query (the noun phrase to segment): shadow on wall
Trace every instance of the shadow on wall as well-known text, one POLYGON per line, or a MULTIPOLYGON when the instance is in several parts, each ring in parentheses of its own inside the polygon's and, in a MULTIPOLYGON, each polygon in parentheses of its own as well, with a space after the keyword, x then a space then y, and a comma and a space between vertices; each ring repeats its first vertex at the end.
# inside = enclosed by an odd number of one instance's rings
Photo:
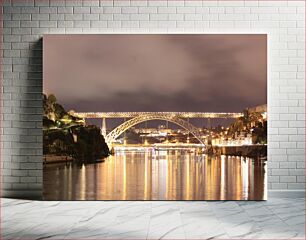
MULTIPOLYGON (((42 101, 43 79, 43 39, 41 38, 34 43, 30 43, 27 66, 25 72, 21 72, 19 81, 24 81, 24 83, 18 83, 25 87, 21 87, 20 110, 20 128, 25 130, 28 135, 22 137, 19 143, 20 154, 15 161, 20 162, 20 170, 27 171, 27 175, 18 187, 12 187, 8 192, 4 191, 4 196, 26 199, 42 199, 43 185, 43 152, 42 139, 43 135, 42 130, 42 118, 43 108, 42 101), (22 163, 28 163, 23 165, 22 163)), ((23 131, 20 135, 24 134, 23 131)))

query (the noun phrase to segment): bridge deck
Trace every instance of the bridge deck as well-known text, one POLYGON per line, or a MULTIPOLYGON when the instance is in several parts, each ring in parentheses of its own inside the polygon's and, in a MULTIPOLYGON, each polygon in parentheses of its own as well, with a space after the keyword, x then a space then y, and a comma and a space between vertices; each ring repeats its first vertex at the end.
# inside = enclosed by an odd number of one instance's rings
POLYGON ((169 116, 184 118, 238 118, 244 115, 242 114, 244 113, 225 113, 203 112, 75 112, 71 111, 70 114, 77 117, 82 118, 132 118, 137 117, 143 115, 157 114, 161 114, 169 116))

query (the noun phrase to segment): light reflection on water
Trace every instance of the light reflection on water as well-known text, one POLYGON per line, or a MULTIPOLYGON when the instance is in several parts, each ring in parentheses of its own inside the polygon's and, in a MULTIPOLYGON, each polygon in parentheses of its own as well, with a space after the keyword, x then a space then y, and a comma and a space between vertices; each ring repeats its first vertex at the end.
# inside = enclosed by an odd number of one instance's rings
POLYGON ((103 163, 77 165, 72 163, 50 164, 44 165, 44 198, 47 200, 261 200, 266 199, 266 186, 267 182, 266 175, 267 171, 266 166, 266 161, 259 161, 249 158, 230 156, 210 156, 202 154, 192 153, 185 150, 170 150, 166 151, 148 151, 118 152, 113 156, 107 157, 103 163))

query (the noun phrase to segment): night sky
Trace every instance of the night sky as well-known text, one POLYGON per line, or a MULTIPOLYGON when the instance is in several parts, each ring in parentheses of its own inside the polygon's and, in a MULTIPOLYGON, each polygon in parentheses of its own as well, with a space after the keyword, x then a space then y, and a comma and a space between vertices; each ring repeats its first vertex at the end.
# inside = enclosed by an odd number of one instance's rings
POLYGON ((68 110, 83 111, 192 111, 213 112, 240 112, 245 108, 267 103, 267 37, 263 34, 185 34, 177 35, 165 34, 153 35, 147 34, 143 35, 101 34, 99 35, 45 35, 43 45, 44 60, 43 64, 44 80, 44 92, 48 94, 53 93, 61 104, 68 110))

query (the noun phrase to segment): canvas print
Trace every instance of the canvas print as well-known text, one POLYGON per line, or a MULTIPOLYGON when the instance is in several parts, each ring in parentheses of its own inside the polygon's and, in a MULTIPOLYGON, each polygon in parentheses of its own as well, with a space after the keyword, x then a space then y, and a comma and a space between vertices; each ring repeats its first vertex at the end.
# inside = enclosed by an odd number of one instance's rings
POLYGON ((92 34, 54 35, 50 34, 43 37, 43 187, 44 199, 49 200, 266 200, 267 194, 267 35, 263 34, 92 34))

